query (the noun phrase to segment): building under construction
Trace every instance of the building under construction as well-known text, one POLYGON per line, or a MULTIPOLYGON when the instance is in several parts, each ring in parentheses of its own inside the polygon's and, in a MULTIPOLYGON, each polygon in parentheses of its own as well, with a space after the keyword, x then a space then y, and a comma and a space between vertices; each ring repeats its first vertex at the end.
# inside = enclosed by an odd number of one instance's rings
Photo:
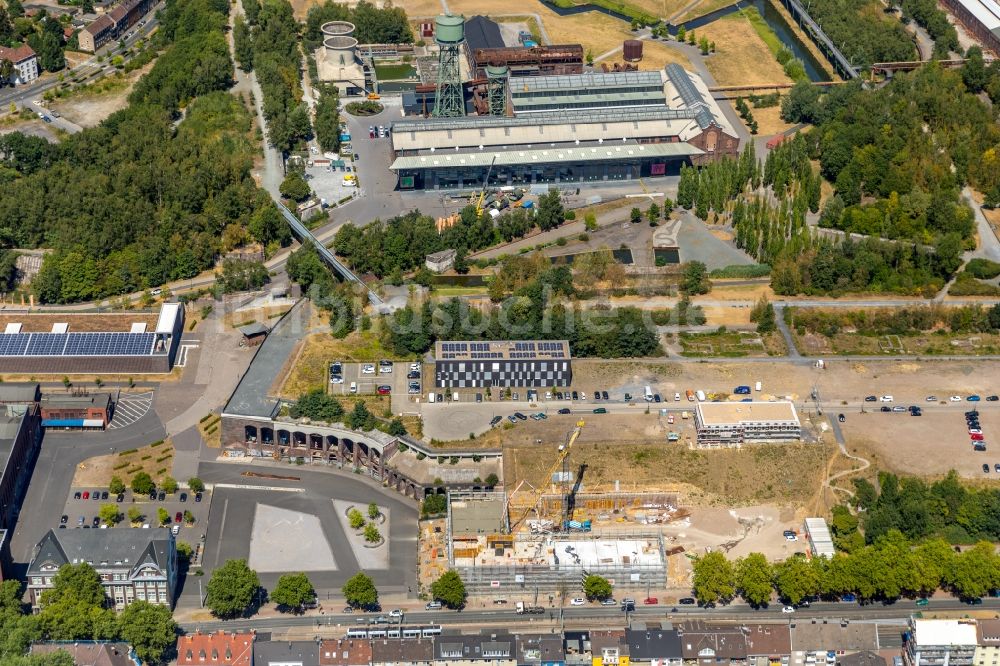
POLYGON ((471 593, 515 594, 526 590, 550 592, 576 590, 585 575, 597 574, 609 579, 617 589, 662 589, 666 583, 666 549, 664 539, 655 525, 678 516, 677 495, 672 493, 580 493, 573 497, 574 508, 567 514, 566 495, 558 493, 538 495, 513 492, 508 496, 500 492, 450 494, 447 528, 449 566, 457 570, 471 593), (526 512, 533 517, 517 523, 526 512), (566 515, 573 516, 574 520, 564 521, 566 515))
POLYGON ((580 44, 525 47, 479 48, 472 51, 471 68, 477 78, 486 78, 486 67, 493 66, 508 67, 511 76, 517 77, 522 76, 577 74, 583 74, 584 50, 580 44))

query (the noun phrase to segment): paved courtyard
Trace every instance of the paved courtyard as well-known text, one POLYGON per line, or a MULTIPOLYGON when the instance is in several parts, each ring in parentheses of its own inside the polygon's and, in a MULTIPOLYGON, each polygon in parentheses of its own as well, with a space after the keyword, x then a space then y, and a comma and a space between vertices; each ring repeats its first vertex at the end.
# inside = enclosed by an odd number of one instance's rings
POLYGON ((249 549, 248 563, 251 568, 261 573, 286 572, 291 562, 301 571, 335 571, 337 567, 333 554, 323 532, 318 516, 280 508, 258 502, 254 517, 249 549))

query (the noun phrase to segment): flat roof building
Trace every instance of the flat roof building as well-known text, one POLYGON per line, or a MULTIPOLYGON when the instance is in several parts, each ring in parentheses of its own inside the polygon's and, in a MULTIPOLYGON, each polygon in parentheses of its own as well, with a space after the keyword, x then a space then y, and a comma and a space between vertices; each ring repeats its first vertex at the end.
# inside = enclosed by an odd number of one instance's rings
POLYGON ((521 387, 553 387, 570 385, 572 378, 569 343, 561 341, 438 341, 435 346, 435 386, 439 388, 521 387))
POLYGON ((974 37, 987 49, 1000 57, 1000 4, 995 0, 942 0, 942 3, 974 37))
POLYGON ((939 666, 943 664, 950 666, 973 666, 978 642, 977 622, 973 619, 918 619, 910 617, 910 630, 903 649, 904 662, 909 666, 939 666))
POLYGON ((767 442, 797 440, 801 439, 801 426, 794 405, 790 401, 767 402, 698 402, 695 411, 695 422, 698 445, 704 447, 716 447, 735 446, 750 442, 767 442))
POLYGON ((399 176, 400 189, 458 188, 481 185, 489 170, 491 184, 510 185, 544 183, 624 181, 679 173, 680 164, 698 164, 739 153, 739 137, 702 80, 674 63, 659 71, 527 77, 512 80, 509 84, 513 116, 472 116, 460 118, 405 118, 392 124, 393 171, 399 176))
POLYGON ((46 394, 41 398, 40 407, 43 427, 50 428, 81 429, 104 429, 109 425, 113 417, 114 401, 111 392, 98 392, 78 394, 46 394))
POLYGON ((835 549, 829 528, 824 518, 819 517, 805 518, 804 524, 805 530, 813 555, 831 558, 835 555, 835 549))
POLYGON ((42 436, 40 422, 37 409, 32 406, 19 413, 0 414, 0 529, 12 529, 20 511, 21 502, 27 489, 42 436))
POLYGON ((477 48, 471 51, 470 71, 474 72, 474 77, 479 79, 486 78, 486 66, 507 66, 511 77, 583 74, 584 49, 579 43, 547 46, 487 48, 477 48))

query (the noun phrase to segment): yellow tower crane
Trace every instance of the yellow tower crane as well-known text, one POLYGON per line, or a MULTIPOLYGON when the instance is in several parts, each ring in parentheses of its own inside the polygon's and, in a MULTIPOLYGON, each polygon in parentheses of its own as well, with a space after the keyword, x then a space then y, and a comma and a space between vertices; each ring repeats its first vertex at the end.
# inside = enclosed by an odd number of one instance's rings
MULTIPOLYGON (((552 477, 561 468, 573 445, 580 435, 585 422, 581 419, 568 435, 567 441, 559 446, 556 459, 544 478, 546 483, 540 483, 537 488, 532 488, 533 500, 517 519, 510 522, 508 533, 513 534, 530 513, 537 508, 548 484, 552 477)), ((507 499, 508 511, 514 494, 521 488, 520 484, 507 499)))

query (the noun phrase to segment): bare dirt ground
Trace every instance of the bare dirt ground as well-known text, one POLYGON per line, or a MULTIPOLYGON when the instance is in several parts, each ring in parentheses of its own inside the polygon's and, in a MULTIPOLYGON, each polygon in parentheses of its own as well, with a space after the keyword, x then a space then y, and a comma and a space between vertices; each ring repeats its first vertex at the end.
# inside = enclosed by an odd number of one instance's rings
POLYGON ((112 476, 119 476, 127 486, 135 474, 144 471, 158 484, 172 467, 174 448, 169 439, 156 446, 146 446, 128 454, 118 453, 89 458, 78 465, 74 475, 72 486, 77 487, 91 486, 106 487, 110 482, 112 476))
POLYGON ((127 98, 137 80, 152 68, 153 62, 127 75, 114 75, 112 82, 100 82, 95 92, 83 92, 75 94, 68 98, 54 100, 49 106, 72 122, 83 127, 92 127, 97 125, 113 113, 124 108, 127 104, 127 98))
POLYGON ((696 34, 716 43, 717 52, 705 59, 705 63, 719 86, 734 85, 762 85, 772 83, 792 83, 758 34, 748 20, 739 14, 733 14, 722 18, 698 29, 696 34))

